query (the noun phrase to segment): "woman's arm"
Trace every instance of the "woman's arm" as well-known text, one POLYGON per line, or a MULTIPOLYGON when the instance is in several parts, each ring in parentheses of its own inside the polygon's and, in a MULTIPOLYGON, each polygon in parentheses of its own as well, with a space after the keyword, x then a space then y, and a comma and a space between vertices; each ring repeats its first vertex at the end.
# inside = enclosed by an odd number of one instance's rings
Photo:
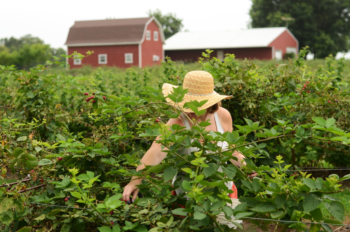
MULTIPOLYGON (((144 169, 146 165, 156 165, 161 163, 164 159, 166 157, 167 153, 162 151, 161 146, 162 145, 156 142, 159 138, 158 136, 155 141, 154 141, 149 149, 145 154, 140 161, 142 163, 141 164, 137 166, 136 171, 138 171, 144 169)), ((128 184, 124 187, 123 198, 124 201, 130 201, 130 197, 132 194, 132 200, 135 200, 139 191, 137 185, 140 185, 142 181, 142 178, 135 176, 134 176, 128 184)), ((181 126, 182 123, 180 119, 170 119, 166 125, 171 126, 174 124, 178 124, 181 126)))
MULTIPOLYGON (((232 120, 231 113, 230 115, 229 111, 224 108, 220 107, 217 113, 218 113, 219 118, 225 132, 231 132, 233 131, 232 120)), ((239 167, 246 165, 246 163, 244 160, 245 156, 241 153, 237 151, 234 151, 232 155, 238 159, 237 161, 233 159, 230 160, 233 164, 239 167)))

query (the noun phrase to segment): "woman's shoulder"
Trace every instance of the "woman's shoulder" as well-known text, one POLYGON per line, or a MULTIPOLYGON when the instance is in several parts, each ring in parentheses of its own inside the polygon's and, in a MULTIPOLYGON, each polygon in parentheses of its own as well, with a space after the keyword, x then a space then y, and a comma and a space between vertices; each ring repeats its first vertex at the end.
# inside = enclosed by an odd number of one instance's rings
POLYGON ((169 119, 169 120, 166 124, 169 126, 171 126, 175 124, 177 124, 183 127, 184 127, 184 125, 183 120, 179 117, 177 118, 173 118, 169 119))
POLYGON ((217 109, 217 114, 223 127, 224 131, 232 131, 232 118, 230 112, 226 109, 222 107, 219 107, 218 111, 217 109))
POLYGON ((226 109, 222 107, 219 107, 219 110, 218 108, 217 113, 220 119, 225 120, 226 120, 230 119, 232 122, 232 118, 230 112, 226 109))

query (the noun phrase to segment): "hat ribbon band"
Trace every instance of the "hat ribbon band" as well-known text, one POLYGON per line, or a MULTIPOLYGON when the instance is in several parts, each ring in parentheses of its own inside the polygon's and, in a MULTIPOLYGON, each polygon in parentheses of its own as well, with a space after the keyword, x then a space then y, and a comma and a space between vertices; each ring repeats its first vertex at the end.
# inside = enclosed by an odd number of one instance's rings
POLYGON ((214 90, 212 93, 206 94, 200 94, 186 93, 186 94, 194 96, 209 96, 215 93, 214 90))

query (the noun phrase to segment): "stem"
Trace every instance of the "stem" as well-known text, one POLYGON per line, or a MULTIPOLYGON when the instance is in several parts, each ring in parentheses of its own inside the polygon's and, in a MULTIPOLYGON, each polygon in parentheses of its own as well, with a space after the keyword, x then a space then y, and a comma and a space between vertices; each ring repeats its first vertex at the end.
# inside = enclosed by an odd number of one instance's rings
MULTIPOLYGON (((107 220, 97 209, 92 202, 91 205, 98 214, 106 221, 107 221, 108 224, 113 227, 113 226, 110 221, 107 220)), ((85 195, 82 191, 78 184, 76 184, 76 185, 78 189, 78 190, 83 197, 85 202, 85 204, 86 202, 88 206, 89 203, 89 202, 90 201, 86 200, 86 196, 85 195)))
POLYGON ((37 186, 23 190, 19 191, 18 193, 26 192, 31 190, 46 186, 46 184, 42 184, 42 185, 37 186))
POLYGON ((218 227, 220 231, 223 232, 225 231, 220 227, 220 226, 216 220, 217 219, 213 216, 209 214, 209 215, 212 219, 217 227, 217 229, 218 227))
POLYGON ((20 181, 7 184, 0 185, 0 187, 5 187, 6 186, 11 187, 9 186, 15 185, 19 183, 30 181, 32 179, 26 179, 29 177, 26 177, 26 178, 20 181))
POLYGON ((151 180, 147 179, 144 179, 149 182, 156 188, 157 188, 157 191, 158 189, 161 193, 161 191, 151 180))

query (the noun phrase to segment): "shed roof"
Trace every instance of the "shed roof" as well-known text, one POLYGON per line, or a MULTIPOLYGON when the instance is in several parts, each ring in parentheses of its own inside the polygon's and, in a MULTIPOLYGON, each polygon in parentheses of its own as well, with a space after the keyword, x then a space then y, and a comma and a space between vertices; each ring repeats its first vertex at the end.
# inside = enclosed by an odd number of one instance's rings
POLYGON ((243 29, 217 31, 187 32, 179 32, 168 39, 166 41, 164 48, 164 50, 178 50, 201 49, 229 48, 237 48, 260 47, 267 47, 272 42, 280 35, 286 30, 294 37, 289 31, 286 27, 276 27, 272 28, 265 28, 243 29))
POLYGON ((164 41, 164 37, 161 25, 159 23, 154 17, 148 17, 146 18, 140 18, 118 19, 99 20, 83 21, 75 21, 75 23, 70 29, 68 35, 67 40, 65 44, 69 46, 76 46, 99 45, 138 44, 143 40, 146 27, 153 19, 158 24, 162 41, 164 41))

